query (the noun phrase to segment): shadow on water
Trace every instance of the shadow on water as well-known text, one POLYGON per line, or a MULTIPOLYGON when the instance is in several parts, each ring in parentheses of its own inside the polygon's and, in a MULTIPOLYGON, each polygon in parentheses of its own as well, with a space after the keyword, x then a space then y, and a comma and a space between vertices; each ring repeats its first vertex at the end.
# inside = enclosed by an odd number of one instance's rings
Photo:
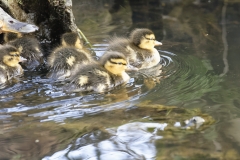
POLYGON ((15 81, 0 90, 0 147, 0 159, 42 159, 46 160, 61 159, 102 159, 106 160, 115 159, 123 160, 138 159, 206 159, 223 159, 230 160, 239 158, 239 146, 240 142, 239 131, 240 100, 239 77, 239 43, 240 38, 239 31, 240 24, 238 11, 240 7, 240 1, 224 1, 216 0, 212 1, 192 0, 187 1, 175 0, 170 1, 162 0, 148 0, 144 1, 130 0, 85 0, 81 1, 73 0, 73 9, 77 25, 86 35, 92 44, 97 56, 101 56, 108 45, 109 38, 114 35, 127 36, 132 29, 138 27, 146 27, 153 30, 158 40, 163 42, 163 47, 157 48, 162 58, 161 62, 163 66, 160 77, 155 78, 160 72, 158 67, 148 70, 143 70, 139 73, 131 73, 131 79, 129 84, 117 88, 105 94, 87 93, 68 93, 63 90, 63 83, 55 83, 45 78, 44 73, 32 72, 26 72, 23 78, 15 81))

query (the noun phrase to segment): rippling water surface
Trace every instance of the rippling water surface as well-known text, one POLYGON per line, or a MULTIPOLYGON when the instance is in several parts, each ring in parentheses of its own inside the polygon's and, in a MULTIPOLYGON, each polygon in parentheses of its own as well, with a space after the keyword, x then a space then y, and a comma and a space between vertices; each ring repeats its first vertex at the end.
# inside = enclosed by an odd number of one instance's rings
POLYGON ((0 159, 24 159, 63 160, 67 159, 96 160, 127 160, 146 159, 151 160, 156 159, 160 160, 207 159, 231 160, 239 159, 240 106, 239 59, 240 24, 239 17, 240 2, 236 1, 193 1, 131 1, 119 0, 81 1, 73 0, 73 8, 77 25, 93 45, 93 49, 97 56, 101 56, 108 45, 109 38, 114 35, 127 36, 132 29, 138 27, 144 27, 152 29, 156 35, 156 39, 163 42, 163 46, 157 48, 161 56, 162 67, 160 76, 159 66, 136 73, 131 73, 131 81, 125 86, 119 87, 106 94, 86 93, 67 93, 62 89, 63 83, 55 83, 45 77, 45 73, 31 72, 25 72, 24 77, 17 82, 9 84, 0 90, 0 159))

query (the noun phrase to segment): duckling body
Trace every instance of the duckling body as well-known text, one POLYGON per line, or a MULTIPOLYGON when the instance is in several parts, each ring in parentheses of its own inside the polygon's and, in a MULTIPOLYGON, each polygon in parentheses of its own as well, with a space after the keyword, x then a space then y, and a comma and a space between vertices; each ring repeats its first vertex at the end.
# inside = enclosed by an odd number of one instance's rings
POLYGON ((19 62, 24 59, 21 59, 19 51, 14 47, 10 45, 3 45, 5 46, 0 46, 0 84, 2 84, 15 77, 20 76, 23 74, 23 70, 19 62))
POLYGON ((131 32, 130 38, 120 38, 116 37, 112 39, 108 46, 107 51, 117 51, 123 53, 126 57, 131 67, 138 68, 136 69, 141 69, 150 68, 157 65, 160 61, 160 55, 156 48, 153 47, 160 45, 161 45, 161 42, 156 41, 154 33, 151 30, 147 29, 136 29, 131 32))
POLYGON ((62 35, 61 40, 61 46, 56 48, 50 55, 48 58, 48 64, 50 68, 49 77, 60 80, 63 80, 70 77, 75 70, 82 66, 90 63, 94 61, 90 54, 88 53, 83 49, 82 42, 76 33, 70 32, 72 33, 66 33, 62 35))
POLYGON ((88 64, 93 61, 90 55, 84 52, 79 49, 72 47, 58 47, 58 48, 54 50, 48 58, 48 64, 50 68, 50 77, 56 79, 62 80, 71 76, 71 73, 75 70, 83 65, 88 64))
POLYGON ((5 33, 4 38, 5 42, 7 42, 7 44, 12 45, 18 49, 21 50, 21 56, 27 59, 28 60, 21 64, 29 70, 34 70, 42 64, 44 63, 43 59, 43 55, 38 41, 36 38, 29 36, 23 36, 22 34, 18 33, 5 33))
POLYGON ((70 84, 68 86, 69 89, 75 91, 88 91, 103 92, 108 90, 114 87, 122 84, 127 82, 130 78, 128 74, 125 71, 127 67, 127 62, 125 57, 122 53, 116 52, 107 52, 100 58, 99 63, 94 63, 83 66, 78 70, 70 80, 70 84))

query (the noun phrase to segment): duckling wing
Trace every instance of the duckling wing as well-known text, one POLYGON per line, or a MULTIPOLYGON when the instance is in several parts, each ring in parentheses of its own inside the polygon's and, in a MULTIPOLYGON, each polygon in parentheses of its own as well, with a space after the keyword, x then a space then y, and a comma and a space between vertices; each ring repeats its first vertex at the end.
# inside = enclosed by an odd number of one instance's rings
POLYGON ((130 41, 128 39, 124 38, 115 37, 111 39, 109 43, 109 45, 107 49, 107 51, 116 51, 122 53, 126 56, 129 56, 127 55, 132 54, 131 51, 130 51, 127 49, 130 44, 130 41))
POLYGON ((49 57, 48 58, 48 64, 50 67, 50 71, 55 78, 62 77, 68 77, 75 73, 76 72, 84 65, 86 65, 93 61, 91 57, 86 53, 73 47, 60 47, 53 51, 49 57))

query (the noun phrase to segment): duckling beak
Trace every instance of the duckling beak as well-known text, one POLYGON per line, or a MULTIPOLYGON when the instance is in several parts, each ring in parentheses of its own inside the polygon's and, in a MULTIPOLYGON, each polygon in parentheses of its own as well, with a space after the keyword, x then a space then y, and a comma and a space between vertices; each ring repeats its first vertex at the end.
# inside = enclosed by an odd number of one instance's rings
POLYGON ((0 33, 5 32, 13 32, 17 33, 19 32, 24 33, 28 33, 33 32, 39 29, 38 28, 38 27, 34 25, 22 22, 19 21, 13 18, 9 15, 1 8, 0 9, 0 33))
POLYGON ((20 59, 19 62, 23 62, 27 61, 27 59, 21 56, 20 55, 20 59))
POLYGON ((158 46, 162 45, 162 43, 158 41, 155 41, 154 44, 154 46, 158 46))

